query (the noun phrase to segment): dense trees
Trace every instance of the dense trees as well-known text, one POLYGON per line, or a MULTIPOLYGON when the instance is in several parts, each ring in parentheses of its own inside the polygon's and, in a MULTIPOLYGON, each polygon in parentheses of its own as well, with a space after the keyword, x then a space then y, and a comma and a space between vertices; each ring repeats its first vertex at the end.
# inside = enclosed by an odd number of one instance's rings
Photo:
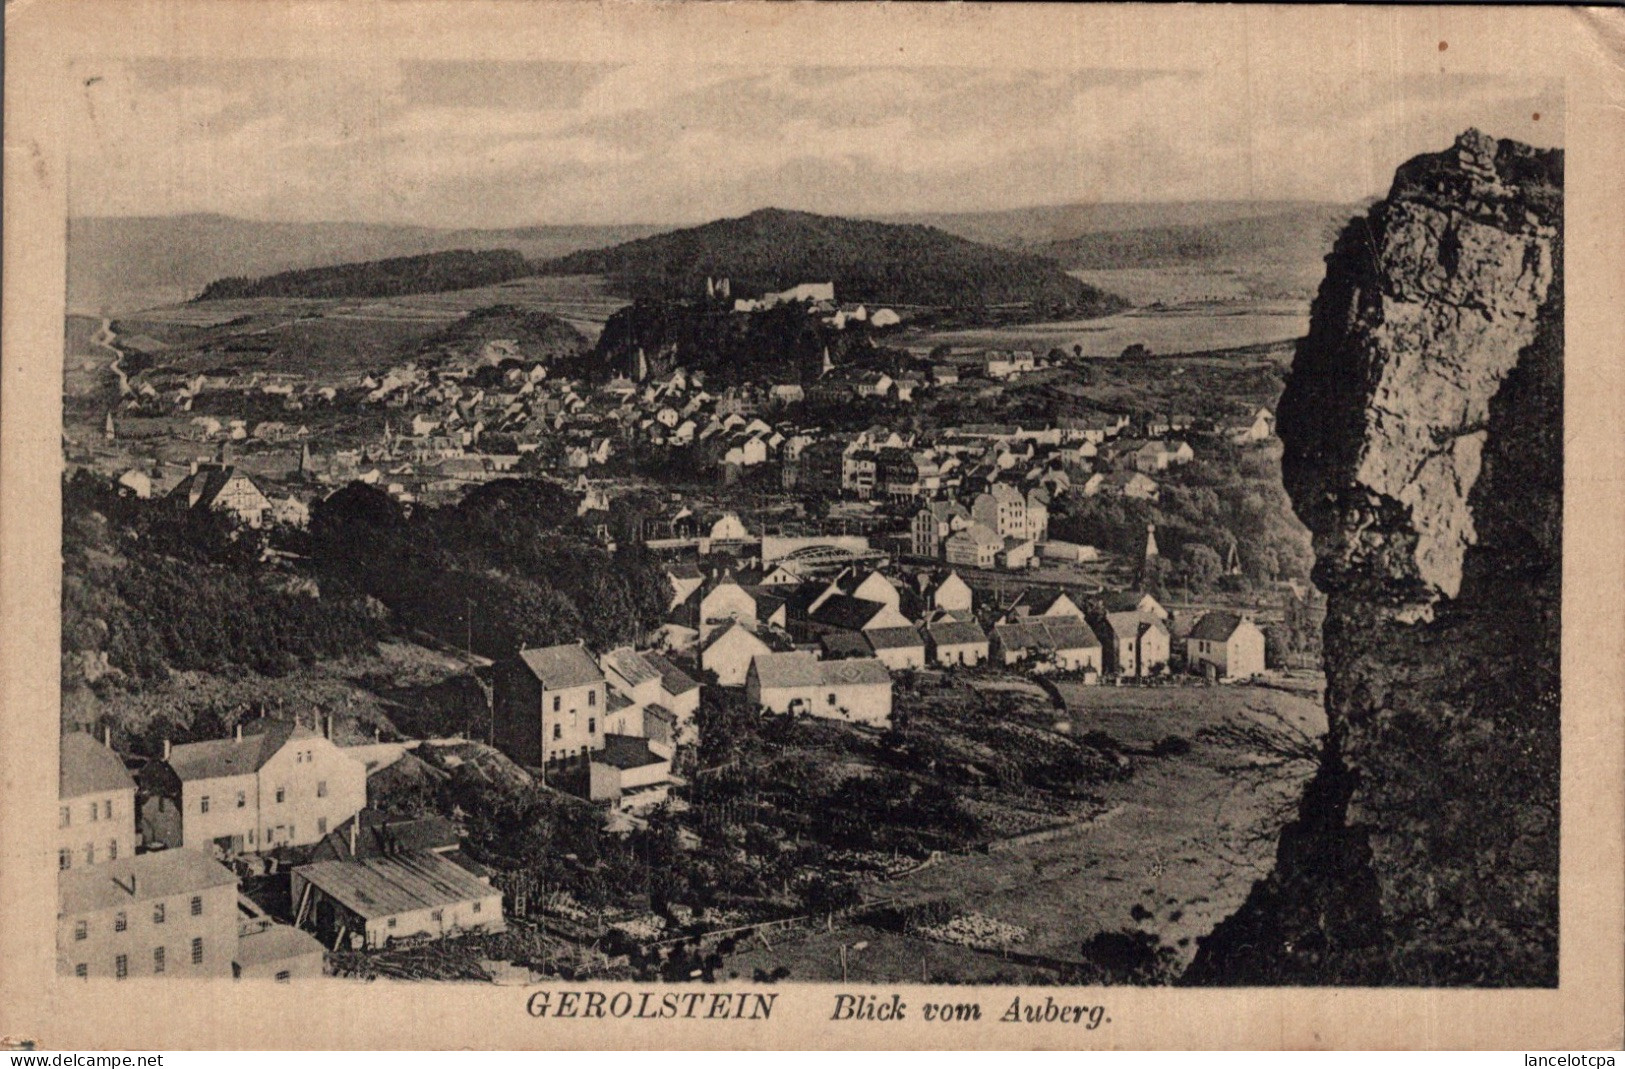
POLYGON ((520 253, 509 250, 456 250, 419 255, 290 271, 259 278, 228 277, 209 283, 195 300, 202 301, 222 299, 271 297, 290 298, 347 298, 384 297, 462 289, 493 285, 531 274, 529 266, 520 253))
POLYGON ((1059 315, 1102 315, 1125 308, 1126 303, 1066 275, 1052 260, 978 244, 929 227, 853 220, 767 208, 738 219, 721 220, 604 249, 579 252, 538 266, 542 274, 598 274, 610 276, 627 296, 646 298, 699 297, 708 277, 730 277, 734 297, 753 297, 810 281, 834 281, 839 300, 964 308, 1019 304, 1041 306, 1059 315))

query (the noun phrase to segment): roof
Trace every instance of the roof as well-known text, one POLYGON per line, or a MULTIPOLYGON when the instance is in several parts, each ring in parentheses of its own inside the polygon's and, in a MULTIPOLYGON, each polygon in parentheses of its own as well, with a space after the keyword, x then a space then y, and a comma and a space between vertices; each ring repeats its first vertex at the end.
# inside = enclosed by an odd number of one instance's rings
POLYGON ((200 891, 221 886, 236 886, 237 878, 230 870, 199 851, 187 849, 173 849, 137 855, 115 861, 61 872, 58 876, 59 913, 66 915, 90 913, 130 904, 200 891))
POLYGON ((180 497, 190 497, 195 486, 198 490, 197 504, 201 507, 211 507, 218 496, 233 479, 240 477, 248 479, 246 475, 237 472, 234 466, 209 465, 200 465, 197 471, 188 475, 171 493, 180 497))
POLYGON ((605 677, 584 646, 578 643, 542 648, 522 649, 517 656, 546 689, 564 689, 602 682, 605 677))
POLYGON ((1044 648, 1057 650, 1099 648, 1101 644, 1085 622, 1069 617, 1038 617, 1010 623, 994 625, 994 635, 1005 648, 1044 648))
POLYGON ((257 966, 312 955, 324 954, 324 946, 309 933, 289 925, 277 923, 239 933, 235 962, 241 966, 257 966))
POLYGON ((456 864, 431 851, 348 861, 324 861, 294 869, 295 873, 362 918, 369 919, 486 898, 499 893, 456 864))
POLYGON ((853 658, 836 661, 818 662, 820 673, 820 683, 826 686, 891 684, 890 672, 881 661, 871 658, 853 658))
POLYGON ((737 620, 730 620, 723 624, 706 640, 701 649, 702 653, 717 645, 723 638, 737 631, 742 633, 765 648, 770 648, 763 638, 737 620))
POLYGON ((1243 622, 1247 622, 1243 616, 1225 611, 1211 611, 1204 614, 1189 633, 1189 638, 1207 641, 1227 642, 1243 622))
POLYGON ((848 594, 833 594, 811 614, 811 619, 818 624, 848 630, 861 630, 878 614, 890 608, 885 603, 854 597, 848 594))
POLYGON ((288 721, 262 718, 248 721, 241 725, 242 737, 212 740, 173 746, 167 762, 182 782, 250 774, 257 771, 291 740, 317 737, 312 730, 288 721))
POLYGON ((868 640, 865 632, 843 631, 832 631, 820 636, 819 643, 827 655, 834 657, 867 657, 872 655, 873 649, 868 640))
POLYGON ((1065 591, 1054 589, 1028 588, 1013 602, 1010 610, 1014 611, 1018 607, 1025 607, 1033 616, 1042 616, 1051 612, 1064 597, 1075 610, 1076 605, 1065 591))
POLYGON ((591 755, 594 761, 625 770, 670 762, 668 758, 656 754, 650 749, 647 739, 635 736, 616 734, 604 734, 604 749, 591 755))
POLYGON ((871 646, 877 651, 884 649, 903 649, 923 646, 923 640, 917 630, 911 626, 872 629, 863 633, 871 646))
POLYGON ((946 620, 928 625, 927 631, 933 643, 940 646, 987 643, 988 637, 979 625, 972 621, 946 620))
POLYGON ((968 527, 952 535, 949 540, 954 541, 962 539, 968 539, 980 545, 989 545, 1003 548, 1004 543, 998 534, 984 524, 974 523, 968 527))
POLYGON ((603 655, 602 661, 605 669, 612 670, 625 680, 630 687, 635 688, 642 684, 657 679, 660 674, 647 660, 644 655, 629 646, 615 649, 603 655))
POLYGON ((332 855, 341 860, 351 857, 349 849, 349 830, 352 823, 359 819, 355 856, 363 857, 441 849, 458 846, 460 839, 456 826, 446 819, 436 815, 414 818, 394 817, 374 809, 368 808, 360 811, 357 817, 342 823, 324 838, 323 844, 331 848, 332 855))
POLYGON ((1138 611, 1140 603, 1151 595, 1141 592, 1125 591, 1109 593, 1102 598, 1108 611, 1138 611))
POLYGON ((1154 614, 1136 611, 1107 613, 1106 618, 1109 627, 1118 639, 1137 639, 1143 627, 1163 627, 1162 621, 1154 614))
MULTIPOLYGON (((752 660, 752 667, 761 686, 765 688, 778 688, 818 686, 824 681, 819 661, 811 652, 797 652, 759 654, 752 660)), ((827 663, 852 663, 847 661, 827 663)))
POLYGON ((684 694, 699 687, 697 682, 661 655, 653 653, 645 653, 642 658, 659 673, 661 680, 661 688, 666 694, 677 695, 684 694))
POLYGON ((65 800, 90 794, 134 788, 135 782, 117 755, 90 735, 80 732, 62 735, 59 765, 59 798, 65 800))

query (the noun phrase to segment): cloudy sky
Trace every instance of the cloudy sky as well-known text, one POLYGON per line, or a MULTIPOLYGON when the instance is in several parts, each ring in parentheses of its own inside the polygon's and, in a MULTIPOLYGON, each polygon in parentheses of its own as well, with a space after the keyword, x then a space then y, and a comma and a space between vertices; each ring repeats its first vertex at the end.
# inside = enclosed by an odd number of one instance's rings
POLYGON ((1029 69, 1009 66, 764 66, 679 63, 405 61, 369 64, 294 61, 144 60, 75 63, 82 88, 71 111, 70 210, 75 215, 153 215, 209 211, 267 220, 345 220, 464 226, 637 222, 686 224, 770 205, 838 214, 979 210, 1088 201, 1287 199, 1349 201, 1383 193, 1396 165, 1417 152, 1440 149, 1467 125, 1546 146, 1562 144, 1562 86, 1554 82, 1446 72, 1358 77, 1262 74, 1244 64, 1183 70, 1029 69))

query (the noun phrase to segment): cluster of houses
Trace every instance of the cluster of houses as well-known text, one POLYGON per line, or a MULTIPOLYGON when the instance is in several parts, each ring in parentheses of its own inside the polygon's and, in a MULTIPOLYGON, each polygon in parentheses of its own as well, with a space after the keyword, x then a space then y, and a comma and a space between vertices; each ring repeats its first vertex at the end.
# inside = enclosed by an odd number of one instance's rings
POLYGON ((368 754, 337 746, 328 735, 291 721, 263 718, 245 722, 229 737, 165 746, 163 758, 140 763, 136 774, 105 740, 74 732, 60 739, 57 962, 63 975, 120 979, 162 975, 280 980, 321 975, 327 949, 383 947, 392 940, 434 939, 471 931, 500 931, 504 925, 501 896, 479 865, 460 855, 457 829, 440 818, 399 819, 367 809, 368 754), (242 889, 244 874, 271 874, 285 872, 291 897, 280 917, 242 889))

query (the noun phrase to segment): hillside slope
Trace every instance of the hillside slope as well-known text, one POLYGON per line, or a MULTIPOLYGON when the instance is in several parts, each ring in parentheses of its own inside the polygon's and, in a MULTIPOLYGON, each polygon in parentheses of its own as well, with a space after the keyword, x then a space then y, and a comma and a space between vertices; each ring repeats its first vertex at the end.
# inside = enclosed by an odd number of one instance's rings
POLYGON ((210 282, 195 300, 202 301, 254 298, 380 298, 477 288, 505 282, 528 274, 528 266, 522 256, 512 250, 452 250, 441 252, 284 272, 261 278, 225 278, 210 282))
MULTIPOLYGON (((1335 206, 1295 201, 1169 201, 1165 202, 1099 202, 1050 205, 986 211, 934 213, 915 213, 875 217, 881 222, 927 225, 979 243, 1028 251, 1088 235, 1160 228, 1186 228, 1195 230, 1247 219, 1257 219, 1309 211, 1322 211, 1335 206)), ((1341 209, 1343 219, 1353 212, 1353 205, 1341 209)))
POLYGON ((345 222, 299 223, 258 221, 211 214, 195 214, 165 217, 76 217, 67 222, 67 301, 71 311, 119 313, 189 299, 215 278, 260 277, 286 271, 460 249, 512 249, 528 259, 546 259, 647 235, 659 230, 651 226, 541 226, 506 229, 458 229, 345 222))
POLYGON ((1388 198, 1348 225, 1327 260, 1327 273, 1278 410, 1285 486, 1313 538, 1316 583, 1329 596, 1324 640, 1329 732, 1322 765, 1279 844, 1275 872, 1255 886, 1245 906, 1204 941, 1187 981, 1220 984, 1555 986, 1558 979, 1560 683, 1563 475, 1563 155, 1468 131, 1448 151, 1416 158, 1400 168, 1388 198))
POLYGON ((983 246, 923 225, 902 226, 766 208, 737 219, 727 219, 594 251, 579 252, 538 265, 540 274, 608 275, 623 293, 634 298, 669 299, 702 295, 707 277, 730 277, 734 297, 750 297, 810 281, 833 281, 840 301, 960 308, 1013 305, 1076 316, 1107 314, 1124 306, 1121 300, 1067 276, 1056 264, 1035 256, 983 246))

